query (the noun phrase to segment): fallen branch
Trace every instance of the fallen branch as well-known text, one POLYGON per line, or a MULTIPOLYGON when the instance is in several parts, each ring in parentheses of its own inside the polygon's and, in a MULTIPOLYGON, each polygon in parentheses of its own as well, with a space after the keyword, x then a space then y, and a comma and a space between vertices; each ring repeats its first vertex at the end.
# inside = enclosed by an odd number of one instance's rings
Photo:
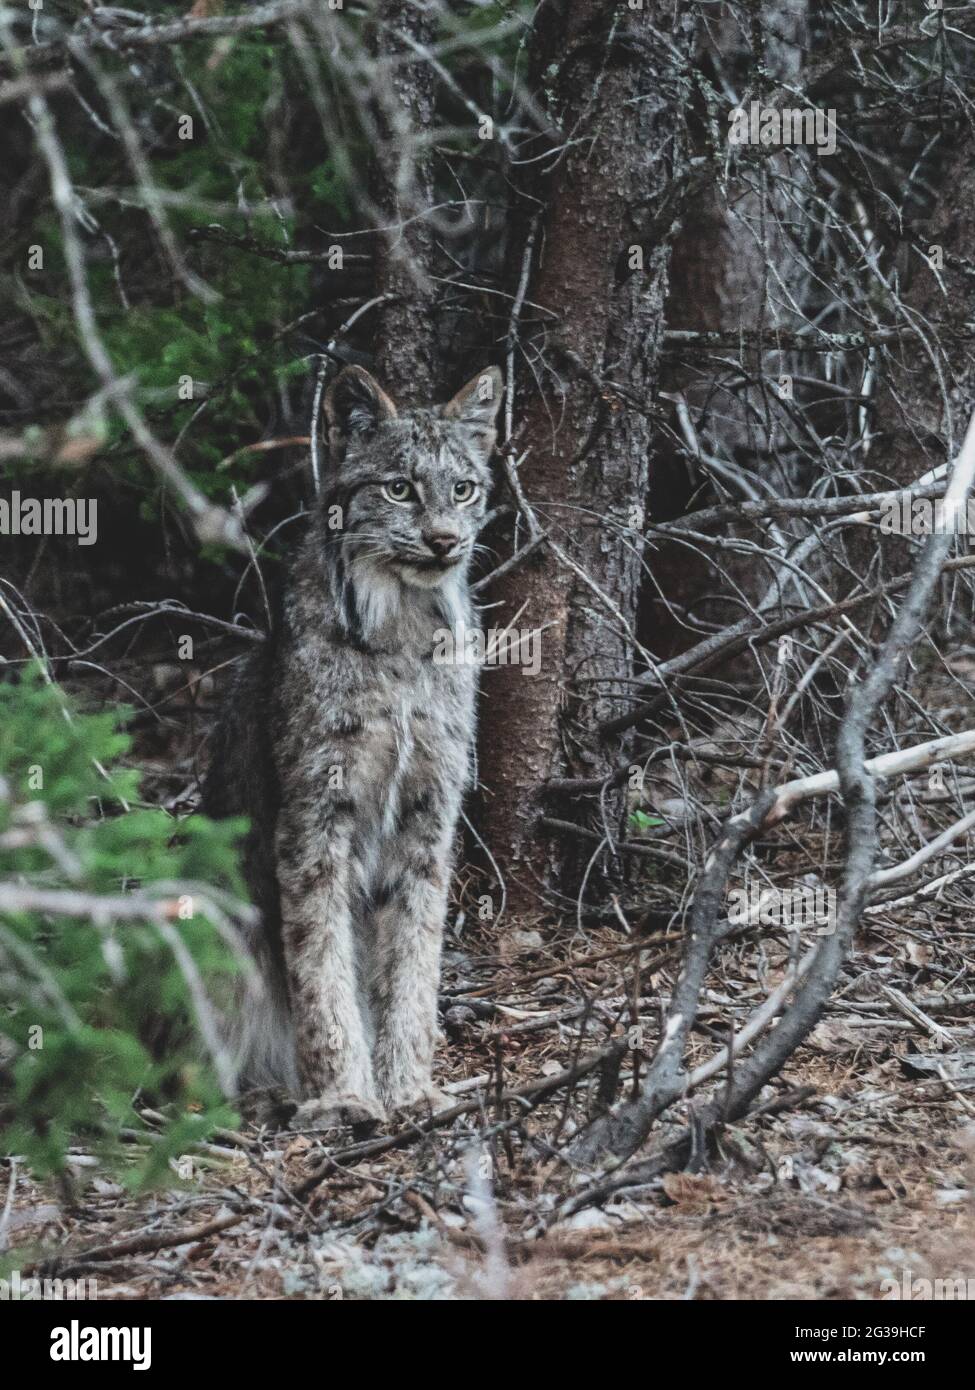
POLYGON ((239 1224, 244 1218, 244 1211, 234 1211, 197 1225, 168 1233, 162 1229, 143 1231, 114 1243, 94 1247, 72 1254, 62 1254, 24 1271, 26 1275, 36 1273, 48 1277, 126 1256, 147 1253, 197 1242, 239 1224))
MULTIPOLYGON (((739 855, 765 825, 778 823, 805 797, 839 789, 846 814, 846 851, 834 932, 819 939, 790 1005, 778 1025, 743 1063, 736 1058, 736 1075, 719 1101, 712 1101, 698 1121, 705 1136, 726 1120, 744 1115, 763 1086, 778 1072, 816 1024, 845 960, 868 895, 876 847, 876 778, 926 766, 938 757, 975 750, 975 732, 969 731, 867 761, 864 756, 866 735, 875 714, 894 686, 900 665, 922 631, 925 614, 953 542, 951 534, 933 534, 926 543, 905 600, 882 645, 875 664, 852 692, 836 739, 837 770, 798 780, 760 794, 748 809, 731 818, 705 862, 695 893, 683 962, 665 1020, 662 1038, 637 1098, 624 1103, 589 1127, 570 1147, 570 1157, 581 1164, 622 1163, 642 1145, 656 1119, 683 1094, 686 1082, 683 1061, 686 1039, 696 1017, 700 993, 718 931, 719 916, 731 870, 739 855)), ((946 508, 963 506, 975 477, 975 420, 973 416, 947 490, 946 508)))
MULTIPOLYGON (((424 1138, 437 1129, 445 1127, 458 1118, 483 1108, 483 1096, 479 1096, 433 1114, 429 1119, 394 1133, 337 1150, 326 1158, 325 1162, 296 1187, 295 1196, 300 1198, 317 1186, 340 1165, 344 1165, 408 1146, 424 1138)), ((626 1039, 618 1039, 609 1045, 582 1058, 572 1066, 558 1073, 501 1093, 499 1098, 502 1103, 533 1101, 576 1082, 626 1050, 626 1039)))
MULTIPOLYGON (((966 756, 975 751, 975 730, 968 730, 960 733, 930 740, 910 748, 880 755, 864 762, 865 770, 872 779, 887 779, 899 775, 925 770, 940 761, 948 761, 966 756)), ((773 826, 790 814, 799 803, 818 795, 841 790, 841 772, 834 769, 793 780, 775 789, 775 797, 764 823, 767 828, 773 826)))

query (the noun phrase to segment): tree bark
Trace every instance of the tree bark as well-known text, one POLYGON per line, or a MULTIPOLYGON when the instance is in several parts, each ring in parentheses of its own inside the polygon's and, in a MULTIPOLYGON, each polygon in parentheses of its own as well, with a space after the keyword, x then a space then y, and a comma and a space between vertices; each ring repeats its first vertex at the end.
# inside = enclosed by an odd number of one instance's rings
POLYGON ((436 200, 429 148, 425 139, 433 128, 435 113, 435 76, 432 67, 398 36, 406 33, 415 43, 429 48, 435 40, 435 18, 408 0, 383 0, 378 7, 377 59, 381 67, 376 79, 385 95, 379 126, 383 134, 374 175, 374 200, 382 216, 384 228, 376 238, 376 293, 389 296, 376 315, 377 374, 390 395, 400 404, 429 404, 437 398, 443 387, 438 346, 437 291, 432 275, 435 242, 430 220, 436 200))
MULTIPOLYGON (((516 449, 528 452, 519 474, 523 490, 553 543, 538 547, 534 559, 502 579, 491 594, 490 626, 541 629, 541 670, 534 678, 515 665, 486 670, 483 676, 481 762, 484 837, 503 875, 512 919, 539 910, 546 893, 572 885, 557 847, 544 844, 535 831, 539 786, 556 773, 596 775, 620 759, 620 747, 600 743, 594 724, 618 710, 625 679, 633 672, 635 623, 641 582, 642 529, 653 433, 651 403, 657 379, 671 229, 669 216, 653 221, 678 171, 683 132, 671 50, 659 35, 687 51, 691 20, 675 20, 669 0, 648 0, 642 11, 607 7, 594 0, 570 0, 563 11, 551 8, 539 46, 537 72, 547 73, 555 55, 562 55, 556 85, 559 126, 567 139, 544 189, 545 207, 529 300, 555 315, 540 346, 547 370, 545 385, 520 406, 516 449), (642 268, 631 268, 636 247, 642 253, 642 268)), ((589 857, 568 846, 577 866, 589 857)), ((608 810, 610 822, 619 818, 619 803, 608 810)))
POLYGON ((966 131, 929 177, 941 194, 925 221, 908 222, 904 230, 902 296, 913 323, 919 326, 928 349, 913 335, 887 349, 887 363, 876 416, 877 442, 868 466, 878 469, 879 485, 908 485, 926 470, 954 459, 975 405, 975 359, 970 346, 971 326, 975 316, 975 141, 966 131), (931 259, 944 260, 940 270, 934 270, 931 259))
MULTIPOLYGON (((767 414, 760 381, 774 382, 780 373, 801 372, 802 357, 767 350, 777 331, 800 330, 803 316, 789 312, 780 293, 770 303, 769 286, 787 285, 794 304, 810 302, 808 278, 784 229, 792 223, 788 185, 778 184, 798 156, 793 150, 788 155, 767 154, 764 187, 755 171, 750 184, 735 180, 727 190, 708 183, 688 206, 672 257, 666 313, 667 329, 697 332, 765 334, 765 349, 741 348, 749 378, 729 385, 727 375, 691 352, 684 357, 668 354, 661 373, 661 385, 670 397, 682 396, 703 450, 759 479, 771 471, 774 484, 789 495, 803 495, 799 479, 777 477, 769 467, 770 433, 757 425, 767 414)), ((701 635, 682 618, 723 622, 740 617, 733 586, 753 599, 769 585, 771 575, 750 556, 722 553, 720 573, 696 547, 663 540, 654 553, 654 585, 648 585, 640 618, 640 638, 661 661, 692 647, 701 635)), ((665 436, 656 451, 649 498, 652 518, 667 521, 705 504, 700 488, 706 474, 665 436)), ((764 35, 763 59, 769 85, 798 81, 804 50, 808 51, 807 0, 785 0, 777 7, 775 35, 764 35)), ((723 72, 741 97, 755 81, 755 55, 740 26, 728 15, 704 35, 694 62, 715 80, 715 72, 723 72)), ((707 131, 699 121, 694 145, 702 152, 707 149, 707 131)), ((668 407, 674 438, 683 437, 674 405, 668 407)), ((718 478, 735 501, 748 494, 718 478)))
MULTIPOLYGON (((878 387, 871 419, 873 438, 864 462, 865 490, 909 486, 927 471, 954 460, 975 404, 975 359, 971 347, 971 326, 975 318, 975 142, 966 128, 954 144, 948 137, 926 171, 929 183, 939 194, 922 219, 904 214, 901 228, 886 227, 889 250, 898 264, 899 304, 896 320, 910 325, 912 332, 881 350, 877 364, 878 387)), ((849 542, 856 575, 880 577, 912 568, 917 542, 890 535, 879 548, 872 532, 866 529, 849 542)), ((967 625, 967 605, 959 609, 947 602, 953 585, 970 585, 966 577, 942 577, 944 611, 967 625)))

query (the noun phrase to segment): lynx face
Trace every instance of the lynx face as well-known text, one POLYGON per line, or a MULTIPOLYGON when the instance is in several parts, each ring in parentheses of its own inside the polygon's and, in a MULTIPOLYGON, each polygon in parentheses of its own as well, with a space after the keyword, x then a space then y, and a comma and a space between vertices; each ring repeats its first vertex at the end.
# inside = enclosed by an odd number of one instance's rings
POLYGON ((342 507, 342 535, 339 543, 345 572, 355 571, 360 584, 366 577, 393 579, 412 589, 435 589, 465 573, 485 514, 491 480, 489 461, 495 441, 494 422, 501 398, 501 374, 493 367, 476 377, 446 406, 400 412, 369 374, 352 366, 338 376, 325 397, 334 472, 326 503, 342 507))

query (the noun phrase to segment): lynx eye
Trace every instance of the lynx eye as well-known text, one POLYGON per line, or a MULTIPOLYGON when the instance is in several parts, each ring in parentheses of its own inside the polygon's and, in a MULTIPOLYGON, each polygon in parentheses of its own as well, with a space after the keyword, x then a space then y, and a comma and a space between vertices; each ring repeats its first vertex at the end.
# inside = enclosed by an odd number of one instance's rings
POLYGON ((461 481, 454 484, 453 491, 453 498, 456 503, 461 504, 465 504, 472 501, 476 497, 478 489, 476 483, 472 481, 461 481))
POLYGON ((411 484, 406 479, 397 479, 383 485, 382 490, 384 496, 391 502, 402 505, 414 499, 415 493, 411 484))

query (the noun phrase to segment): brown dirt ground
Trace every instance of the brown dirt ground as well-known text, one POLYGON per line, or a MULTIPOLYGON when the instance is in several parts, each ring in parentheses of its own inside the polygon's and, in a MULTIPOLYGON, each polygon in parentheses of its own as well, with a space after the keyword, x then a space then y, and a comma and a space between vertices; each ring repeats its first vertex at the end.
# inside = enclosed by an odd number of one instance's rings
MULTIPOLYGON (((642 943, 639 990, 632 975, 637 950, 609 928, 591 930, 583 942, 568 932, 522 933, 519 953, 505 962, 490 953, 490 941, 465 934, 448 952, 444 985, 454 1009, 439 1066, 442 1083, 484 1076, 481 1110, 385 1154, 344 1159, 300 1201, 294 1191, 329 1151, 349 1145, 350 1135, 300 1135, 243 1122, 238 1135, 222 1135, 165 1191, 134 1196, 79 1152, 71 1188, 37 1184, 19 1171, 7 1226, 7 1263, 15 1256, 22 1270, 97 1279, 99 1298, 426 1299, 879 1298, 906 1279, 975 1278, 975 1207, 973 1203, 975 997, 963 991, 972 932, 954 908, 942 903, 911 917, 873 917, 829 1009, 807 1044, 765 1094, 774 1111, 730 1127, 705 1172, 676 1174, 560 1219, 558 1205, 580 1188, 556 1150, 594 1102, 592 1078, 525 1111, 494 1100, 499 1072, 506 1090, 560 1070, 631 1024, 633 995, 652 1050, 660 999, 673 985, 673 946, 658 935, 642 943), (901 989, 947 1032, 940 1036, 905 1015, 883 987, 901 989), (589 1018, 550 1019, 586 994, 594 1001, 589 1018), (812 1093, 775 1113, 774 1102, 801 1085, 812 1093)), ((727 1027, 763 998, 786 962, 785 946, 772 939, 723 947, 695 1035, 694 1052, 706 1057, 727 1027)))

